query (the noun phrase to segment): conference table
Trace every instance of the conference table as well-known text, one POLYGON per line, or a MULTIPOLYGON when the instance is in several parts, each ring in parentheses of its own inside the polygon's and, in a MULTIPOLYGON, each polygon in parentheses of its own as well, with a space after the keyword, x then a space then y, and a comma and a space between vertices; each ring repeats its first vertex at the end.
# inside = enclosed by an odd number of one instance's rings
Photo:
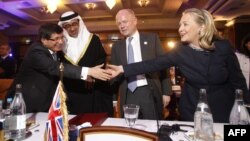
MULTIPOLYGON (((133 128, 146 131, 149 132, 156 133, 158 129, 157 122, 156 120, 137 120, 135 126, 134 124, 133 128)), ((193 135, 193 128, 188 126, 180 126, 181 129, 189 131, 187 132, 181 132, 179 131, 172 134, 170 136, 173 140, 174 141, 191 141, 190 135, 193 135)), ((101 126, 117 126, 128 127, 126 124, 125 119, 121 118, 107 118, 102 124, 101 126)), ((216 141, 223 140, 224 123, 214 123, 213 128, 214 126, 214 131, 216 135, 216 141)), ((192 122, 173 121, 172 121, 158 121, 159 123, 159 125, 170 125, 170 126, 175 124, 180 125, 194 125, 194 123, 192 122)))
MULTIPOLYGON (((44 141, 45 124, 48 116, 48 113, 38 113, 34 114, 27 114, 27 118, 32 121, 33 119, 38 126, 34 128, 29 131, 33 134, 24 140, 25 141, 44 141)), ((133 128, 146 131, 149 132, 156 133, 157 131, 157 121, 153 120, 137 120, 136 123, 133 128)), ((108 118, 110 117, 103 119, 102 118, 101 123, 99 121, 98 124, 92 126, 115 126, 128 127, 125 122, 125 119, 121 118, 108 118)), ((174 141, 191 141, 190 137, 189 139, 187 134, 193 132, 193 128, 184 126, 182 127, 181 125, 181 129, 187 130, 189 131, 188 133, 184 132, 178 132, 174 133, 170 136, 173 140, 174 141)), ((223 140, 223 132, 224 124, 222 123, 214 123, 214 130, 217 135, 221 137, 220 138, 219 140, 223 140)), ((159 125, 167 124, 169 125, 178 124, 193 125, 193 122, 172 121, 159 121, 159 125)), ((75 117, 75 115, 69 115, 68 119, 71 119, 75 117)), ((86 117, 90 119, 91 122, 91 116, 86 117)), ((95 114, 93 118, 96 118, 95 114)))

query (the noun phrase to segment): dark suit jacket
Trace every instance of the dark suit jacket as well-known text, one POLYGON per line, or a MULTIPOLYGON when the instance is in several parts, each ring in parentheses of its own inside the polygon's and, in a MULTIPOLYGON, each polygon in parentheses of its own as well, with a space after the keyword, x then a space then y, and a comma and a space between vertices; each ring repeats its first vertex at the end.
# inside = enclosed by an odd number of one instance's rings
POLYGON ((13 78, 15 74, 16 66, 16 60, 12 57, 9 56, 7 57, 3 60, 0 61, 0 68, 1 68, 5 71, 2 73, 0 73, 0 78, 13 78))
POLYGON ((129 76, 144 73, 152 72, 161 70, 167 68, 171 66, 178 66, 180 69, 186 80, 183 88, 180 100, 179 109, 181 114, 182 120, 186 120, 193 121, 193 116, 198 102, 199 96, 199 89, 204 88, 207 90, 208 103, 211 109, 213 116, 214 122, 228 122, 231 109, 233 105, 235 96, 234 92, 236 88, 241 88, 244 92, 245 100, 249 100, 250 96, 247 92, 247 89, 245 79, 242 73, 237 59, 229 42, 225 40, 218 40, 213 43, 216 47, 214 51, 199 51, 192 48, 186 45, 181 46, 163 56, 156 59, 139 63, 132 64, 127 66, 124 66, 125 76, 129 76))
MULTIPOLYGON (((13 85, 8 97, 10 97, 14 95, 15 88, 15 84, 19 83, 23 85, 22 86, 23 97, 26 104, 27 112, 47 112, 51 104, 59 79, 59 68, 60 62, 53 60, 52 56, 48 49, 44 47, 41 43, 34 43, 30 48, 26 54, 24 58, 17 76, 14 81, 14 85, 13 85)), ((81 69, 82 68, 67 64, 64 64, 64 77, 67 77, 76 79, 80 79, 81 69)))
MULTIPOLYGON (((153 88, 154 92, 154 96, 156 97, 159 110, 160 111, 157 112, 162 113, 162 106, 163 108, 162 101, 162 95, 164 94, 166 95, 171 93, 170 81, 167 79, 166 70, 161 72, 147 73, 146 76, 147 81, 149 86, 153 88)), ((139 33, 140 37, 140 42, 141 50, 142 60, 149 60, 161 55, 164 54, 159 38, 157 34, 149 33, 139 33)), ((118 41, 113 45, 112 49, 111 58, 111 63, 115 65, 125 65, 127 64, 126 45, 126 40, 120 40, 122 41, 118 41)), ((121 100, 121 108, 123 107, 122 106, 125 102, 125 98, 127 90, 127 79, 122 76, 121 76, 114 80, 114 84, 118 84, 119 89, 119 93, 121 100)), ((122 108, 121 111, 123 111, 122 108)))

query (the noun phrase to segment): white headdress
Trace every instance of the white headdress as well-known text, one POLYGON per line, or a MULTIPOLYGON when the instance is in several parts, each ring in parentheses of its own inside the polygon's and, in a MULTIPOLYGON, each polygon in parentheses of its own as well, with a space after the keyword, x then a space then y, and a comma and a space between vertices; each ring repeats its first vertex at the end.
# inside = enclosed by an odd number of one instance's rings
POLYGON ((79 15, 78 13, 72 11, 68 11, 68 12, 63 13, 60 18, 60 20, 58 23, 58 25, 62 27, 63 24, 71 21, 75 19, 78 19, 79 21, 79 30, 78 35, 77 37, 73 37, 69 36, 68 32, 64 29, 64 31, 63 33, 67 40, 67 42, 63 51, 67 56, 69 58, 76 64, 79 60, 81 56, 80 56, 83 51, 87 46, 86 46, 88 42, 89 38, 91 34, 86 27, 83 21, 79 15))

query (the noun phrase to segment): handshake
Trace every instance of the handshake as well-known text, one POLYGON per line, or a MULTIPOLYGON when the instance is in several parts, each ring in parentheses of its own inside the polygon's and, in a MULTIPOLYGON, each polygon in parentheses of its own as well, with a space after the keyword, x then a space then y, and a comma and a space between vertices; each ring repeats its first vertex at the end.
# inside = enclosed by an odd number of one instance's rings
POLYGON ((88 76, 92 76, 91 77, 105 81, 107 81, 114 78, 115 77, 124 72, 123 68, 120 64, 120 66, 115 65, 107 64, 106 68, 103 68, 104 64, 102 64, 91 68, 89 68, 88 75, 88 76))

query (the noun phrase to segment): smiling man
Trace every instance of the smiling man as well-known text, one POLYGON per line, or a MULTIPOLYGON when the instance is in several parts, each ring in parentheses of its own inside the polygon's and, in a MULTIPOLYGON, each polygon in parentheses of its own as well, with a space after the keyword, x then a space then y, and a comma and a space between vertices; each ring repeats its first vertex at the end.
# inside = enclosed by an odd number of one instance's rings
MULTIPOLYGON (((146 74, 138 75, 136 77, 132 78, 125 79, 121 77, 116 79, 113 85, 119 84, 119 92, 121 99, 121 103, 120 107, 125 104, 136 104, 140 106, 140 113, 139 118, 146 119, 162 119, 163 117, 162 113, 163 107, 167 106, 170 99, 171 90, 170 83, 170 79, 167 78, 166 71, 161 71, 163 72, 158 72, 146 74)), ((112 48, 111 59, 111 63, 118 65, 122 65, 129 64, 135 62, 140 62, 144 60, 152 59, 164 54, 158 35, 153 33, 142 33, 137 30, 137 19, 134 12, 130 9, 122 9, 117 13, 116 18, 116 23, 121 34, 126 37, 126 39, 115 42, 112 48)))
MULTIPOLYGON (((60 20, 58 24, 64 29, 64 35, 67 40, 67 42, 63 51, 65 53, 64 58, 64 62, 74 65, 79 66, 86 66, 90 67, 105 63, 106 59, 106 53, 99 38, 96 34, 90 33, 87 28, 79 14, 73 11, 67 11, 61 15, 60 20)), ((82 81, 69 78, 64 79, 65 88, 69 94, 67 103, 68 109, 71 114, 90 113, 105 112, 109 114, 109 117, 113 115, 112 95, 110 91, 108 82, 102 81, 96 81, 92 78, 88 77, 87 81, 82 81)))
MULTIPOLYGON (((63 35, 63 29, 56 24, 49 23, 41 26, 38 35, 39 41, 32 44, 30 48, 23 59, 22 64, 9 94, 8 93, 8 97, 13 97, 15 89, 15 84, 19 83, 22 84, 23 96, 24 100, 26 104, 27 112, 47 112, 49 108, 53 98, 59 79, 59 73, 60 57, 59 52, 62 50, 65 39, 63 35)), ((99 79, 105 80, 109 79, 109 74, 107 74, 105 70, 101 69, 102 65, 91 68, 85 67, 79 67, 71 65, 64 63, 64 77, 69 78, 86 80, 88 75, 99 79)))

